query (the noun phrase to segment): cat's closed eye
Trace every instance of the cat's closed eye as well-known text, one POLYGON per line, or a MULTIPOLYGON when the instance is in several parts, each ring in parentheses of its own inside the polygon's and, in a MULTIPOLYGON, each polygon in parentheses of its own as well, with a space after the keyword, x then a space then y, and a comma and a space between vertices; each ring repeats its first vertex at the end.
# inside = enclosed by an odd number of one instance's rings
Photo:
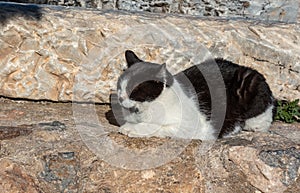
POLYGON ((152 101, 158 97, 161 93, 163 89, 164 85, 162 82, 154 80, 149 80, 151 81, 146 81, 134 87, 134 88, 130 94, 129 97, 131 100, 142 102, 148 101, 148 102, 152 101))

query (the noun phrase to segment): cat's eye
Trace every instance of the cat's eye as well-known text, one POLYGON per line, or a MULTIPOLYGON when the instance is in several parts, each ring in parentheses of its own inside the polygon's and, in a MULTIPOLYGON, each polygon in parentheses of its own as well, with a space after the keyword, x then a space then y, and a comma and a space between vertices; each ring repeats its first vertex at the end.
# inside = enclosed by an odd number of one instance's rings
POLYGON ((132 100, 142 102, 148 101, 148 102, 152 101, 158 97, 161 93, 163 89, 164 85, 162 82, 154 80, 150 80, 152 81, 146 81, 140 84, 133 89, 129 96, 131 97, 128 97, 132 100))

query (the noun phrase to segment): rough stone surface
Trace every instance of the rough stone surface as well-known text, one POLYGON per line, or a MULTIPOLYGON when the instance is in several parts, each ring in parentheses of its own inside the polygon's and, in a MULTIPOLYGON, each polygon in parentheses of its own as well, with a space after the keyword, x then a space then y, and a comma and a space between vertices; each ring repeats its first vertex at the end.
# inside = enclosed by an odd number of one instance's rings
POLYGON ((253 0, 249 1, 241 0, 69 0, 65 1, 61 0, 11 0, 16 2, 44 4, 70 6, 76 6, 88 8, 93 8, 105 10, 115 10, 138 11, 161 13, 170 13, 203 16, 223 17, 256 19, 268 21, 272 21, 293 22, 297 21, 297 18, 299 6, 299 2, 296 0, 253 0))
MULTIPOLYGON (((102 193, 113 192, 172 192, 219 193, 238 192, 251 193, 255 192, 272 193, 295 193, 300 191, 300 124, 288 125, 274 122, 270 133, 243 133, 231 138, 219 140, 213 143, 206 143, 196 140, 191 141, 182 152, 169 161, 160 166, 141 170, 137 168, 133 170, 123 169, 122 165, 113 165, 104 157, 94 154, 94 149, 83 141, 82 134, 76 128, 74 110, 71 103, 28 102, 0 99, 0 125, 7 129, 23 131, 25 126, 31 131, 25 135, 1 136, 0 143, 0 191, 5 192, 43 192, 47 193, 66 192, 98 192, 102 193)), ((98 119, 106 129, 108 138, 129 150, 141 150, 157 148, 171 139, 147 138, 130 138, 116 132, 118 128, 109 124, 104 115, 110 108, 105 105, 96 105, 95 108, 98 119)), ((117 154, 115 156, 122 161, 128 159, 117 154)), ((167 150, 162 152, 161 157, 166 156, 167 150)), ((82 114, 82 121, 88 115, 82 114)), ((97 139, 101 140, 105 136, 101 136, 97 139)), ((81 104, 86 107, 90 104, 81 104)), ((105 145, 98 148, 105 148, 105 145)))
POLYGON ((166 62, 169 69, 174 73, 200 62, 209 57, 221 57, 243 65, 252 67, 264 74, 276 98, 291 100, 299 98, 300 84, 300 33, 299 24, 268 23, 240 20, 225 20, 207 19, 196 17, 184 17, 155 14, 132 14, 124 12, 108 12, 57 7, 44 7, 33 5, 26 5, 1 3, 0 22, 0 95, 31 99, 44 99, 56 101, 85 101, 108 102, 111 91, 116 89, 116 81, 125 66, 124 53, 125 49, 133 49, 141 58, 155 62, 166 62))

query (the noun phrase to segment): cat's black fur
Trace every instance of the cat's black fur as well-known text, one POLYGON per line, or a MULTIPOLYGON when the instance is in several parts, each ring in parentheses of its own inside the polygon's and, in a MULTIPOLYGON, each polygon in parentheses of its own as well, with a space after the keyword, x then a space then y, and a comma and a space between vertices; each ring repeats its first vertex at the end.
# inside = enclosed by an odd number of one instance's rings
MULTIPOLYGON (((143 69, 144 71, 140 70, 142 69, 137 70, 135 70, 141 72, 139 74, 135 74, 131 73, 130 76, 132 77, 130 81, 128 83, 127 92, 129 95, 130 99, 141 102, 149 101, 148 102, 152 101, 160 95, 163 89, 164 85, 163 78, 164 74, 160 74, 165 71, 166 65, 167 64, 164 64, 158 67, 152 63, 147 62, 147 64, 149 68, 147 69, 143 69), (137 82, 136 80, 145 80, 136 86, 137 82)), ((128 67, 133 69, 134 72, 134 68, 139 68, 139 66, 137 65, 132 65, 143 61, 138 58, 132 51, 128 50, 125 53, 125 55, 128 67)), ((172 75, 168 73, 167 76, 168 77, 165 86, 168 87, 173 84, 173 80, 172 75)))

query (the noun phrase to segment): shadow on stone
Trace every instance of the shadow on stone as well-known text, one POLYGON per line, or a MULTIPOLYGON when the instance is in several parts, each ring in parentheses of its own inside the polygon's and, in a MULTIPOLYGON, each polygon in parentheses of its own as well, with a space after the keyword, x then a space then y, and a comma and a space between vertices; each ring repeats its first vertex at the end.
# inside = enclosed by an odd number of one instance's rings
POLYGON ((111 109, 105 113, 105 116, 109 123, 116 126, 120 126, 126 123, 125 122, 123 115, 122 108, 117 101, 117 95, 115 94, 111 94, 110 97, 110 105, 111 109))
POLYGON ((3 25, 4 25, 10 20, 17 17, 22 17, 28 20, 34 20, 38 21, 41 20, 42 16, 43 15, 40 7, 35 5, 26 5, 11 3, 0 2, 0 11, 1 9, 0 16, 0 24, 3 25))

